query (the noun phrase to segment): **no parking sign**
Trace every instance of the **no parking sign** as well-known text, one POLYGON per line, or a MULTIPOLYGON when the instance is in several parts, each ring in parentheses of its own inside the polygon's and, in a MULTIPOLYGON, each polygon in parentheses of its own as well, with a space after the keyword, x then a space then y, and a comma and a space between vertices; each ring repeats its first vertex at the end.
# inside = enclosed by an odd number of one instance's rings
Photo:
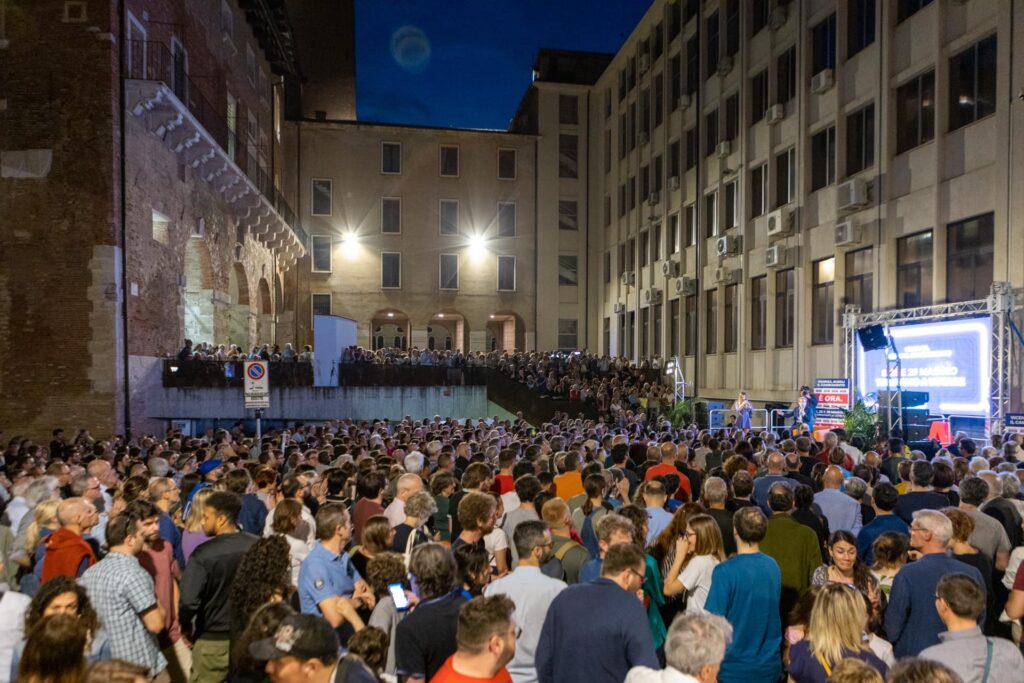
POLYGON ((246 361, 244 369, 244 400, 246 409, 264 409, 269 408, 269 388, 268 365, 266 361, 246 361))

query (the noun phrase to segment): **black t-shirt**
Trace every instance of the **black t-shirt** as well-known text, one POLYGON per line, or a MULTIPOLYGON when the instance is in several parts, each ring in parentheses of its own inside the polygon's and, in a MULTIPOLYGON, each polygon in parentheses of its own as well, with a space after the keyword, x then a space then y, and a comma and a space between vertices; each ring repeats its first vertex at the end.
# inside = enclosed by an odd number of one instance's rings
POLYGON ((422 602, 397 624, 395 638, 395 651, 396 671, 400 676, 419 677, 429 681, 442 666, 447 658, 457 650, 456 635, 459 610, 467 601, 460 591, 456 590, 441 598, 422 602))

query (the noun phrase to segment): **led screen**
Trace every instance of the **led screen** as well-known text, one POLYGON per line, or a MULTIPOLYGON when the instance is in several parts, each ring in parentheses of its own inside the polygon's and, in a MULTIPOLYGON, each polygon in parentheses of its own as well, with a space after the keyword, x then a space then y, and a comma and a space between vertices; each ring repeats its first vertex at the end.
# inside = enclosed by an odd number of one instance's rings
MULTIPOLYGON (((963 415, 988 417, 990 409, 990 362, 991 320, 986 316, 972 318, 893 326, 888 329, 901 359, 901 382, 903 391, 929 392, 928 410, 930 414, 963 415)), ((889 388, 886 379, 886 354, 892 351, 864 351, 856 340, 858 385, 859 393, 867 399, 889 388)), ((890 387, 896 389, 895 376, 890 387)))

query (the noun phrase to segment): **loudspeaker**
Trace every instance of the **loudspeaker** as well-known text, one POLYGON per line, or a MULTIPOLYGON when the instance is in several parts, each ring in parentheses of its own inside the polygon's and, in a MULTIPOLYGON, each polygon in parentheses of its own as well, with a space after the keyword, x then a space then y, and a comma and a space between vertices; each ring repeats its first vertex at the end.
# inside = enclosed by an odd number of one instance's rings
POLYGON ((888 339, 885 333, 885 328, 881 325, 872 325, 857 329, 858 338, 864 351, 870 351, 888 348, 888 339))

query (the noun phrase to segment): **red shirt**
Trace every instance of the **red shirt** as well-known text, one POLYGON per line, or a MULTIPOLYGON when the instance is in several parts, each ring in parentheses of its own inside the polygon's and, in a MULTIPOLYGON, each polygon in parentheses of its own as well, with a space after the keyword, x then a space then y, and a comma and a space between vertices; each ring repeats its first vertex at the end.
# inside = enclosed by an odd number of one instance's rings
POLYGON ((512 476, 513 475, 499 474, 495 476, 495 482, 492 488, 493 491, 502 495, 514 490, 514 480, 512 476))
POLYGON ((357 501, 352 511, 353 531, 354 542, 358 545, 361 541, 361 533, 363 526, 368 519, 375 515, 384 515, 384 508, 377 502, 363 498, 357 501))
POLYGON ((686 492, 687 496, 692 499, 692 493, 689 478, 682 473, 673 465, 666 464, 662 463, 648 468, 645 475, 645 481, 649 481, 658 476, 664 476, 670 474, 676 475, 680 481, 679 488, 686 492))
POLYGON ((512 683, 512 678, 507 670, 504 666, 492 677, 488 678, 474 677, 461 674, 455 671, 453 665, 453 659, 454 655, 448 657, 444 664, 430 680, 430 683, 512 683))

